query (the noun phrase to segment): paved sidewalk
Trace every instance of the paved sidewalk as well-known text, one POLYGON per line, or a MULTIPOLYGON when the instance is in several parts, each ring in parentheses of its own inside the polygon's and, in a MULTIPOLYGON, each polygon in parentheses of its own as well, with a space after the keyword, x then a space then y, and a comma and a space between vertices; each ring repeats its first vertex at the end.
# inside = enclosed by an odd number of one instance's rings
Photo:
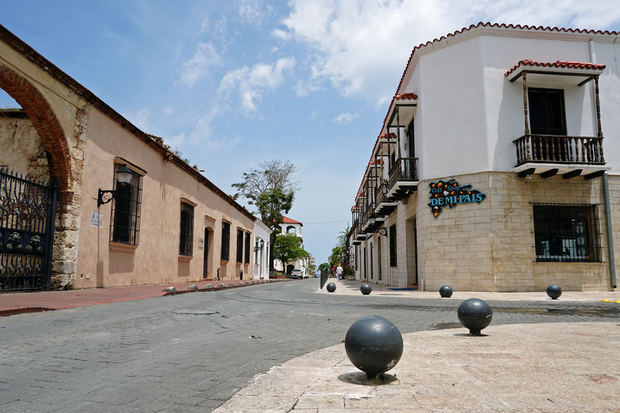
POLYGON ((0 294, 0 316, 7 316, 21 313, 47 311, 84 306, 156 297, 170 295, 164 289, 170 286, 174 286, 179 294, 195 292, 187 288, 191 285, 199 286, 199 291, 215 291, 223 289, 232 288, 271 282, 289 281, 285 279, 272 280, 243 281, 227 280, 218 281, 208 280, 191 283, 178 283, 172 284, 102 288, 62 291, 25 292, 7 293, 0 294))
POLYGON ((617 354, 620 337, 620 325, 617 321, 591 323, 562 323, 489 326, 482 337, 470 337, 464 328, 404 334, 404 351, 400 362, 385 375, 385 380, 369 380, 348 361, 343 344, 330 347, 296 358, 255 377, 252 382, 214 412, 220 413, 269 412, 317 413, 408 412, 519 412, 528 411, 551 412, 620 412, 620 360, 617 354))
MULTIPOLYGON (((616 291, 564 291, 559 299, 553 300, 548 296, 544 290, 539 292, 488 292, 454 291, 453 295, 449 298, 442 298, 442 300, 448 301, 453 300, 460 301, 473 297, 491 301, 529 301, 582 302, 600 302, 604 300, 620 304, 620 294, 616 291)), ((369 283, 372 288, 371 295, 382 296, 391 296, 427 299, 436 299, 441 298, 438 291, 400 290, 392 290, 383 285, 369 283)), ((321 293, 339 295, 361 295, 360 288, 363 282, 356 280, 338 280, 335 278, 330 278, 327 282, 334 282, 337 288, 334 293, 330 293, 325 289, 326 283, 323 289, 317 289, 317 293, 321 293)))

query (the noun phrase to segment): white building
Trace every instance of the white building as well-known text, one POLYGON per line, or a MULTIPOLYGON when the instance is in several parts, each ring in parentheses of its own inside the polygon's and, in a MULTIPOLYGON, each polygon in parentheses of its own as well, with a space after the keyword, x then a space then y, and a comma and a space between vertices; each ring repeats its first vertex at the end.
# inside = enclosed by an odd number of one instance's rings
POLYGON ((265 279, 269 279, 269 258, 271 246, 270 241, 271 229, 259 219, 256 219, 254 227, 255 242, 254 247, 254 269, 253 278, 256 280, 265 279))
POLYGON ((414 48, 392 99, 355 199, 351 237, 357 278, 392 286, 434 290, 447 283, 457 290, 537 291, 554 282, 569 290, 616 288, 614 263, 620 249, 619 229, 620 205, 620 74, 618 32, 534 27, 479 23, 414 48))
MULTIPOLYGON (((300 270, 304 276, 307 275, 308 264, 308 259, 299 259, 293 262, 286 263, 286 269, 284 266, 279 260, 274 260, 274 268, 279 271, 285 272, 289 275, 293 269, 300 270)), ((285 216, 282 223, 279 225, 282 234, 293 234, 301 238, 302 248, 303 246, 302 229, 303 223, 285 216)))

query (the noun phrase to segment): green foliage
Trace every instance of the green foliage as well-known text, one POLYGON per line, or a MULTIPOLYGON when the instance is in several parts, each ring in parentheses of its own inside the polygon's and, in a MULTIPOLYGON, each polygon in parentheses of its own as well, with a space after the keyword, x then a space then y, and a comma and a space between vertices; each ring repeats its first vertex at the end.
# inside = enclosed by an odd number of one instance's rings
POLYGON ((343 252, 341 247, 337 246, 332 249, 332 252, 330 257, 330 263, 332 267, 342 263, 343 252))
POLYGON ((321 263, 318 268, 323 274, 324 270, 325 272, 329 272, 331 267, 329 263, 321 263))
POLYGON ((237 191, 233 196, 236 200, 240 197, 245 198, 248 204, 255 207, 263 222, 273 230, 277 230, 282 222, 282 216, 291 209, 298 183, 292 179, 297 169, 290 161, 283 162, 279 160, 273 160, 260 164, 259 169, 253 169, 242 174, 242 181, 231 185, 237 191))
POLYGON ((274 258, 280 260, 286 268, 286 263, 300 259, 309 258, 310 254, 304 250, 301 244, 301 238, 293 234, 281 234, 276 236, 275 242, 273 246, 273 252, 274 258))

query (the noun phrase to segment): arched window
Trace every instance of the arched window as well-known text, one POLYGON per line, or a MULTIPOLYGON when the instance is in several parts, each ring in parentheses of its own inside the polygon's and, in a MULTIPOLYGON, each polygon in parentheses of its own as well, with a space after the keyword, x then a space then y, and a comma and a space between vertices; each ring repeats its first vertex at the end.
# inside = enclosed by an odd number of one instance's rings
POLYGON ((289 226, 286 228, 286 232, 289 234, 296 234, 296 230, 294 226, 289 226))

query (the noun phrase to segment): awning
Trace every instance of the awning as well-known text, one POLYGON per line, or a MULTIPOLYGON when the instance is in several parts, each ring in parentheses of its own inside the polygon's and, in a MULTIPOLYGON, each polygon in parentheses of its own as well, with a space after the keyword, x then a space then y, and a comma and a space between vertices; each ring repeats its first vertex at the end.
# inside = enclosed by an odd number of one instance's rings
POLYGON ((505 73, 510 82, 514 82, 526 72, 528 81, 541 81, 552 84, 558 82, 557 76, 563 76, 561 84, 575 84, 580 86, 586 83, 602 73, 606 66, 603 64, 598 64, 587 62, 564 61, 548 62, 538 62, 526 59, 520 61, 505 73))

